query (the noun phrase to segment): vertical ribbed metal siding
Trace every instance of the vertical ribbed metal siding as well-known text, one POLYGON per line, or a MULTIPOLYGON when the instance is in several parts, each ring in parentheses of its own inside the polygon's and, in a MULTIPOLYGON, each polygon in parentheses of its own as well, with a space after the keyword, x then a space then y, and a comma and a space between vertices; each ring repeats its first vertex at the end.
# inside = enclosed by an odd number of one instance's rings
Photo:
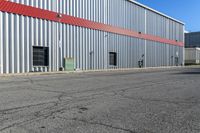
POLYGON ((150 34, 158 36, 169 39, 174 40, 180 41, 184 41, 183 38, 183 25, 174 21, 170 19, 155 13, 149 10, 147 10, 147 34, 150 34))
POLYGON ((176 46, 170 45, 159 43, 155 44, 155 42, 148 41, 147 50, 147 66, 151 67, 166 66, 172 66, 176 65, 175 62, 175 57, 180 57, 179 58, 179 65, 182 64, 183 64, 183 47, 176 46), (178 52, 178 56, 177 55, 178 52))
POLYGON ((57 0, 52 1, 48 0, 44 0, 40 1, 32 0, 26 1, 28 0, 11 0, 11 1, 36 7, 65 14, 86 19, 107 24, 124 28, 140 32, 145 33, 145 11, 146 13, 146 19, 147 23, 146 27, 147 29, 147 33, 150 34, 174 40, 183 41, 183 24, 181 24, 164 16, 161 15, 150 10, 130 2, 126 0, 118 0, 116 3, 116 0, 61 0, 63 1, 57 0))
MULTIPOLYGON (((0 12, 0 28, 4 30, 0 30, 0 62, 4 65, 1 69, 1 73, 14 73, 34 71, 57 71, 63 64, 63 57, 70 57, 75 59, 75 64, 76 68, 86 70, 90 69, 127 68, 138 67, 138 62, 144 53, 146 58, 145 61, 147 67, 170 66, 175 65, 174 60, 177 51, 179 51, 180 61, 179 65, 183 62, 182 59, 183 48, 181 47, 144 40, 115 34, 68 25, 49 21, 0 12), (32 67, 32 46, 42 46, 49 47, 49 67, 32 67), (118 59, 116 67, 109 66, 108 52, 117 52, 118 59)), ((48 0, 38 1, 32 0, 28 1, 24 0, 14 0, 17 2, 57 12, 65 13, 70 15, 108 24, 146 33, 164 37, 170 39, 182 41, 183 39, 183 25, 182 25, 160 15, 125 0, 118 1, 114 0, 74 0, 52 1, 48 0)))
MULTIPOLYGON (((106 17, 107 15, 107 8, 108 0, 61 0, 63 1, 57 0, 17 0, 9 0, 13 2, 14 2, 31 6, 39 8, 48 10, 65 14, 77 17, 83 18, 97 22, 107 23, 106 17)), ((113 2, 116 3, 116 1, 113 2)))
POLYGON ((2 31, 3 27, 3 15, 0 11, 0 73, 3 73, 3 29, 2 31))
POLYGON ((0 42, 1 50, 1 64, 4 64, 3 71, 5 73, 16 73, 23 72, 36 71, 33 69, 45 71, 49 70, 52 71, 57 71, 59 67, 63 66, 63 61, 64 57, 72 57, 76 59, 76 68, 85 70, 88 69, 102 69, 107 68, 107 51, 107 42, 105 36, 107 34, 101 31, 97 31, 80 27, 72 26, 44 20, 34 19, 27 17, 5 13, 0 12, 3 21, 1 21, 1 26, 4 30, 1 30, 1 44, 0 42), (38 67, 32 68, 32 46, 42 46, 49 47, 49 68, 45 67, 38 67))

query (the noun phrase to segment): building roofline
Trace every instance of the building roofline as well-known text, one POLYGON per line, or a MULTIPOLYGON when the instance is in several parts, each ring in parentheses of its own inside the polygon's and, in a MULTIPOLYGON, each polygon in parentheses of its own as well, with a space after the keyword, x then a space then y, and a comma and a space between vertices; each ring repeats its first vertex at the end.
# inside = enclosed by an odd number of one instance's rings
POLYGON ((200 31, 196 31, 194 32, 189 32, 184 34, 195 34, 200 33, 200 31))
POLYGON ((139 32, 124 28, 110 25, 102 23, 96 22, 89 20, 72 16, 68 15, 62 14, 55 12, 47 10, 29 6, 12 2, 1 0, 0 1, 0 11, 10 13, 26 16, 40 19, 52 21, 62 23, 86 28, 96 30, 112 33, 122 35, 128 36, 136 38, 143 39, 156 42, 170 44, 183 47, 184 46, 184 42, 177 40, 170 39, 164 38, 150 34, 143 33, 139 33, 139 32), (58 17, 56 16, 60 15, 63 17, 58 17))
POLYGON ((191 48, 191 50, 195 49, 200 51, 200 47, 191 47, 193 48, 189 47, 187 48, 186 46, 186 49, 190 50, 191 48))
POLYGON ((149 7, 134 0, 126 0, 128 1, 136 4, 137 5, 149 10, 154 12, 158 14, 168 18, 181 24, 185 25, 185 23, 181 21, 171 17, 167 15, 156 10, 149 7))

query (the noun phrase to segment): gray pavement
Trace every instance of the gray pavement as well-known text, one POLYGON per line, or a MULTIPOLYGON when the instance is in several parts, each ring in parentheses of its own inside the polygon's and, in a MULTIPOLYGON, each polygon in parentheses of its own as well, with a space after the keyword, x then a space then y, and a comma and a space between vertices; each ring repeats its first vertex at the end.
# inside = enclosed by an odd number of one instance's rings
POLYGON ((137 71, 133 70, 125 71, 101 72, 80 73, 68 74, 59 74, 28 76, 16 76, 0 77, 0 133, 200 133, 200 68, 173 68, 171 69, 152 69, 137 71))

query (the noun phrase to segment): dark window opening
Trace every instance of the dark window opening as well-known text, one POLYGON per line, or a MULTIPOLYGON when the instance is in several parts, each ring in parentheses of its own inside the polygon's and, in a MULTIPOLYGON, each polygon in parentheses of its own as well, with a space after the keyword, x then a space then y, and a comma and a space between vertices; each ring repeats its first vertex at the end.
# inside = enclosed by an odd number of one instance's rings
POLYGON ((109 64, 113 66, 117 66, 117 53, 113 52, 109 52, 109 64))
POLYGON ((33 46, 33 66, 49 66, 49 48, 47 47, 43 47, 33 46))

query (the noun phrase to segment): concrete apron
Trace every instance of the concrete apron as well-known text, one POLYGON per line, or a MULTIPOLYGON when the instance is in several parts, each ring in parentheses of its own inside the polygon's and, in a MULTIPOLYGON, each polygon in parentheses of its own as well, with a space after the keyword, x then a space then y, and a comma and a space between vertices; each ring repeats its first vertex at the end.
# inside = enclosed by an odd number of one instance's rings
MULTIPOLYGON (((172 66, 168 67, 156 67, 140 68, 131 68, 115 69, 107 69, 91 70, 86 70, 70 71, 63 71, 47 72, 38 72, 22 73, 14 73, 4 74, 0 74, 0 77, 4 77, 19 76, 30 76, 45 75, 60 74, 66 74, 81 73, 97 72, 107 72, 122 71, 122 72, 125 71, 129 71, 142 72, 154 70, 170 69, 179 68, 187 68, 190 66, 172 66)), ((194 67, 193 65, 192 67, 194 67)))

